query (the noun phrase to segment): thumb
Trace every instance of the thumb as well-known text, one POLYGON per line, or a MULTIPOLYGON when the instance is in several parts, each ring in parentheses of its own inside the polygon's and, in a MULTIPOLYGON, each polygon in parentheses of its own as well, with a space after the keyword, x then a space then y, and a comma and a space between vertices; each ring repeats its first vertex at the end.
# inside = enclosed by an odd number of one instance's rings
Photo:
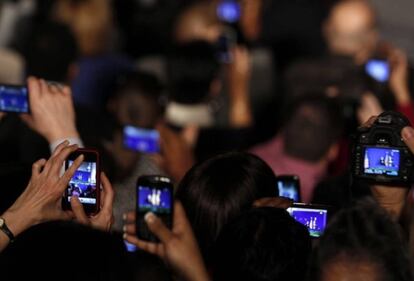
POLYGON ((412 127, 408 127, 408 126, 404 128, 403 127, 402 133, 402 137, 405 143, 409 148, 412 153, 414 153, 414 130, 412 127))
POLYGON ((151 212, 148 212, 144 217, 150 231, 164 244, 166 244, 173 238, 173 234, 157 216, 151 212))
POLYGON ((72 196, 70 202, 72 209, 72 211, 77 221, 82 224, 89 225, 89 220, 84 210, 82 205, 77 196, 72 196))

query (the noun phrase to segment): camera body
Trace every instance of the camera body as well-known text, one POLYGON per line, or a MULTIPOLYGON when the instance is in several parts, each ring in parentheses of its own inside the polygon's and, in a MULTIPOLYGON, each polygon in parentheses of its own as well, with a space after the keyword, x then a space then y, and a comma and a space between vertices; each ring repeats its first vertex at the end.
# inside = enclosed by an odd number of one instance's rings
POLYGON ((406 117, 399 113, 391 111, 387 111, 379 115, 371 127, 363 127, 359 128, 354 138, 352 165, 352 173, 355 179, 366 182, 370 184, 377 184, 395 186, 409 186, 413 181, 413 170, 414 156, 404 142, 401 136, 401 130, 405 127, 411 125, 406 117))

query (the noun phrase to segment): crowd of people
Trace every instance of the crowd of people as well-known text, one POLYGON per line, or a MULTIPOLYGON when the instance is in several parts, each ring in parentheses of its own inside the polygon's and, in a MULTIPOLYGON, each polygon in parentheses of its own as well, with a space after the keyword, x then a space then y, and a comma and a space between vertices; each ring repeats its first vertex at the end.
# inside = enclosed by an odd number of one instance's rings
MULTIPOLYGON (((398 9, 390 10, 387 0, 173 0, 5 0, 0 2, 0 84, 27 86, 29 113, 0 112, 0 280, 36 280, 184 280, 188 281, 225 280, 252 281, 357 280, 410 281, 414 276, 414 194, 410 186, 390 186, 357 181, 352 175, 354 133, 359 127, 370 128, 384 110, 399 112, 414 126, 414 78, 411 63, 414 47, 410 39, 413 20, 398 9), (153 212, 146 213, 143 220, 158 241, 147 241, 138 237, 136 188, 138 177, 147 175, 169 177, 175 186, 171 227, 153 212), (279 196, 277 176, 294 175, 300 182, 300 202, 329 207, 328 226, 320 238, 311 237, 308 228, 299 222, 286 210, 295 204, 292 199, 279 196), (86 158, 82 154, 64 169, 66 159, 79 148, 95 148, 100 154, 100 185, 99 212, 89 215, 78 198, 84 191, 70 182, 86 158), (126 126, 157 132, 159 151, 149 153, 127 148, 124 135, 126 126), (70 211, 62 207, 62 198, 71 185, 70 211)), ((398 134, 410 153, 414 155, 414 128, 406 125, 398 134)), ((409 11, 412 4, 406 1, 401 3, 409 11)))

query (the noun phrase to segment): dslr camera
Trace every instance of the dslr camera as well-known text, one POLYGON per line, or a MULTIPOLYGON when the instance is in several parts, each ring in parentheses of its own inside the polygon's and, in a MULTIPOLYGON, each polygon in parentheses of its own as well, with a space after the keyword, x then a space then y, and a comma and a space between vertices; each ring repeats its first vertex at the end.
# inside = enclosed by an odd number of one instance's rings
POLYGON ((370 127, 360 127, 354 136, 353 155, 352 160, 353 164, 352 171, 353 177, 358 180, 366 182, 370 184, 377 184, 395 186, 410 186, 413 181, 413 170, 414 156, 401 138, 401 130, 406 126, 410 126, 410 123, 406 117, 396 112, 388 111, 379 115, 374 124, 370 127))

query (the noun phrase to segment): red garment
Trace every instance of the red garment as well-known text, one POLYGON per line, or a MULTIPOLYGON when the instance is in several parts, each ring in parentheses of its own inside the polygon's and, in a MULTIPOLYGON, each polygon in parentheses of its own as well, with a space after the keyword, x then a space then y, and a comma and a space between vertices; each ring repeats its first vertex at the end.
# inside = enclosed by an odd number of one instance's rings
POLYGON ((272 169, 276 175, 298 175, 300 179, 301 189, 301 197, 303 202, 308 203, 312 200, 313 192, 316 185, 326 176, 326 166, 321 164, 317 164, 305 161, 286 155, 283 150, 283 140, 281 136, 277 136, 266 143, 253 148, 251 152, 264 160, 272 169))
POLYGON ((412 125, 413 127, 414 125, 414 103, 412 102, 411 102, 407 105, 402 105, 404 106, 398 105, 397 106, 396 110, 406 116, 412 125))

